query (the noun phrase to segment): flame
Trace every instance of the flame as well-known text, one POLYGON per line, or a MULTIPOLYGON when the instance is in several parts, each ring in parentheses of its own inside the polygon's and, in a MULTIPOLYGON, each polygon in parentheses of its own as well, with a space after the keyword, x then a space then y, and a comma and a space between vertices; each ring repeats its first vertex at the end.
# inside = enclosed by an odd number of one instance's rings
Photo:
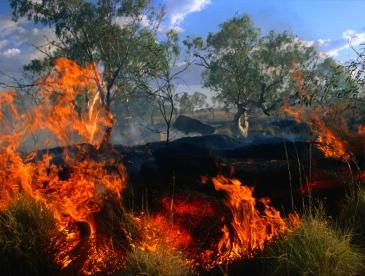
POLYGON ((208 270, 218 265, 252 257, 264 249, 265 245, 272 242, 281 235, 291 232, 299 225, 300 221, 297 213, 291 213, 287 219, 282 218, 279 211, 270 206, 270 199, 264 198, 257 200, 253 195, 253 187, 243 186, 239 180, 226 178, 222 176, 216 176, 212 181, 216 190, 225 192, 226 198, 225 204, 227 209, 205 198, 195 199, 174 198, 174 204, 171 209, 172 198, 163 197, 161 201, 162 210, 153 216, 142 216, 139 220, 142 229, 144 226, 143 243, 135 245, 145 250, 154 251, 159 250, 161 243, 165 250, 178 251, 183 251, 185 255, 187 264, 194 268, 199 267, 208 270), (257 203, 262 204, 262 211, 257 207, 257 203), (211 226, 214 231, 209 231, 211 226), (221 229, 220 233, 215 229, 221 229))
POLYGON ((144 240, 141 246, 144 249, 155 251, 161 244, 166 248, 170 248, 172 251, 177 250, 184 250, 192 259, 194 254, 200 249, 194 247, 199 246, 197 240, 200 236, 202 232, 206 232, 206 223, 210 222, 212 225, 217 214, 216 207, 212 201, 204 198, 192 198, 188 199, 181 196, 176 196, 172 199, 166 196, 165 196, 160 199, 161 205, 161 211, 157 212, 152 216, 142 217, 143 223, 146 231, 143 233, 144 240))
POLYGON ((0 94, 0 181, 1 185, 0 196, 0 208, 4 209, 14 200, 24 193, 36 199, 53 212, 60 232, 65 237, 61 240, 55 240, 53 245, 57 247, 55 261, 63 268, 74 265, 78 267, 79 273, 87 275, 105 270, 108 265, 114 267, 112 271, 116 270, 121 266, 122 256, 118 255, 118 249, 113 247, 113 243, 104 236, 99 234, 99 227, 95 222, 95 216, 102 211, 106 200, 114 200, 121 209, 121 193, 126 185, 125 169, 123 165, 104 160, 94 161, 89 158, 84 158, 78 154, 82 149, 75 146, 76 143, 87 142, 93 145, 97 149, 101 143, 105 128, 110 125, 112 116, 104 108, 102 91, 104 85, 99 82, 98 72, 93 64, 82 67, 63 57, 54 62, 54 67, 50 73, 35 82, 35 93, 38 103, 22 110, 17 103, 20 98, 16 91, 7 91, 0 94), (42 159, 38 158, 36 151, 24 157, 20 149, 23 142, 33 135, 37 135, 45 130, 57 141, 57 145, 63 146, 74 145, 74 149, 67 150, 66 146, 62 159, 64 163, 61 167, 56 165, 51 154, 44 154, 42 159), (87 251, 85 259, 80 259, 78 250, 87 251), (84 225, 86 233, 82 233, 76 225, 84 225), (77 106, 81 96, 85 99, 77 106))
MULTIPOLYGON (((19 106, 20 95, 15 91, 8 91, 0 94, 0 207, 1 211, 24 193, 36 199, 53 213, 60 234, 52 239, 51 244, 56 250, 55 261, 65 274, 74 274, 91 275, 99 273, 114 273, 122 270, 127 249, 131 246, 137 246, 145 250, 158 250, 160 244, 165 244, 170 251, 183 251, 188 264, 208 269, 219 264, 252 257, 280 235, 292 231, 300 221, 295 212, 286 219, 282 218, 279 211, 270 206, 270 200, 266 198, 256 200, 253 195, 253 188, 241 185, 240 181, 219 176, 212 180, 216 190, 226 194, 225 209, 221 205, 221 201, 200 195, 187 198, 176 195, 172 198, 164 197, 160 200, 161 210, 153 215, 131 216, 140 234, 136 240, 121 224, 111 225, 113 218, 124 215, 122 204, 122 193, 126 186, 126 175, 125 166, 113 158, 102 155, 94 159, 92 153, 100 149, 105 130, 113 124, 113 118, 104 104, 104 94, 105 86, 101 81, 95 64, 80 66, 75 62, 64 58, 55 61, 53 70, 35 82, 34 95, 38 103, 23 108, 19 106), (45 152, 41 154, 35 151, 24 155, 21 149, 26 140, 43 132, 50 134, 49 143, 63 147, 62 153, 45 152), (257 205, 262 205, 261 212, 257 205)), ((203 182, 208 184, 208 178, 204 177, 203 182)))
MULTIPOLYGON (((364 154, 365 150, 365 128, 363 125, 359 125, 357 131, 352 131, 348 126, 346 117, 349 110, 349 105, 345 101, 333 103, 323 107, 318 106, 306 109, 302 106, 290 107, 287 99, 284 101, 283 112, 295 118, 298 123, 304 122, 309 126, 313 134, 317 136, 316 140, 317 144, 317 148, 321 150, 327 158, 332 158, 345 161, 347 162, 357 154, 364 154)), ((314 92, 310 95, 306 95, 302 73, 298 68, 293 67, 292 74, 300 100, 303 103, 307 106, 311 106, 314 96, 314 92)))
MULTIPOLYGON (((305 122, 310 128, 313 134, 317 136, 316 140, 319 144, 316 144, 317 148, 321 150, 327 158, 332 158, 347 161, 351 158, 351 156, 348 150, 348 143, 335 134, 335 131, 325 124, 319 115, 320 114, 325 115, 326 113, 322 111, 315 109, 310 110, 306 110, 301 106, 289 107, 288 103, 285 103, 283 109, 284 112, 295 118, 298 123, 305 122)), ((343 127, 345 122, 340 122, 343 127)))
POLYGON ((263 210, 261 213, 256 205, 257 201, 253 194, 253 187, 243 186, 239 180, 235 179, 229 179, 222 176, 218 176, 212 179, 214 186, 217 191, 224 191, 226 195, 225 205, 231 210, 232 218, 230 225, 224 224, 222 230, 222 237, 218 244, 218 255, 215 264, 223 263, 245 258, 252 258, 258 252, 263 250, 265 245, 271 242, 280 235, 293 231, 299 223, 299 216, 295 213, 291 213, 287 220, 281 217, 280 212, 274 208, 270 206, 270 198, 263 198, 258 201, 263 205, 263 210))

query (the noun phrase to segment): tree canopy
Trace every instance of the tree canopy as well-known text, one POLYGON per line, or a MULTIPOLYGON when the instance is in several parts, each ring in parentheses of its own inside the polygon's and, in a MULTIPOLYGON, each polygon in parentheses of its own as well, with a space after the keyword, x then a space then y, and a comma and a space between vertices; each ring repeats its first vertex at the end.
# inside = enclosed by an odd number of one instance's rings
MULTIPOLYGON (((40 2, 28 0, 10 0, 14 20, 25 17, 34 22, 53 27, 55 31, 56 39, 49 44, 50 51, 44 52, 48 55, 43 59, 32 60, 30 64, 26 65, 25 69, 36 74, 44 72, 53 65, 53 61, 59 57, 66 57, 75 61, 80 65, 89 64, 95 64, 96 69, 101 72, 101 78, 99 88, 100 97, 106 110, 110 112, 110 104, 117 99, 120 94, 127 98, 134 90, 141 88, 141 83, 149 81, 150 77, 157 70, 156 65, 161 64, 157 62, 162 54, 161 47, 157 42, 156 33, 163 14, 152 8, 149 0, 101 0, 94 2, 83 0, 47 0, 40 2)), ((110 136, 111 129, 109 129, 106 136, 110 136)))

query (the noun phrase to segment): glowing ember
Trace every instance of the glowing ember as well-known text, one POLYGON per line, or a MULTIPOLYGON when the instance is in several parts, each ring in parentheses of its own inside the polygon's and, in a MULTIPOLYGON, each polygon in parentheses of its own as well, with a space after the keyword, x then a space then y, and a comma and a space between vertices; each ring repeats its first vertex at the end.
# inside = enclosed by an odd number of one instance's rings
POLYGON ((201 267, 205 269, 210 269, 220 264, 253 257, 264 248, 267 243, 273 242, 275 238, 293 231, 299 223, 299 216, 295 213, 290 214, 288 219, 282 218, 279 211, 270 206, 270 201, 267 197, 257 201, 253 196, 253 187, 241 186, 241 182, 235 179, 228 179, 221 176, 212 179, 215 189, 226 193, 225 205, 228 209, 216 206, 208 199, 197 201, 193 199, 187 200, 179 197, 174 199, 174 204, 171 211, 171 199, 165 197, 161 200, 163 210, 155 216, 149 217, 143 217, 138 221, 144 226, 143 243, 135 245, 145 250, 156 251, 162 243, 163 248, 173 251, 183 250, 187 263, 193 267, 201 267), (256 205, 259 201, 262 206, 262 212, 256 205), (209 226, 213 227, 214 235, 209 234, 212 232, 209 226), (218 209, 222 210, 219 215, 218 209), (220 233, 216 229, 221 229, 220 233), (208 235, 208 239, 203 238, 208 235))

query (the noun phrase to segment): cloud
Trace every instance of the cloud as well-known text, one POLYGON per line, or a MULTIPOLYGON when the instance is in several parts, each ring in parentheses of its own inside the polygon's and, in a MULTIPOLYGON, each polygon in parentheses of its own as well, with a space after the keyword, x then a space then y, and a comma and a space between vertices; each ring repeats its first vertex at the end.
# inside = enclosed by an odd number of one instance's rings
POLYGON ((21 53, 21 50, 17 48, 10 48, 2 52, 2 55, 6 57, 10 57, 18 55, 21 53))
POLYGON ((333 40, 329 39, 318 39, 314 44, 319 49, 324 52, 328 55, 334 57, 338 56, 341 52, 345 50, 350 49, 350 47, 355 47, 355 48, 365 43, 365 32, 359 32, 352 30, 347 30, 342 33, 342 37, 338 39, 333 40))
POLYGON ((211 0, 188 0, 182 1, 170 0, 166 0, 165 4, 166 6, 166 15, 169 21, 169 28, 172 28, 179 31, 183 31, 181 27, 180 26, 183 21, 184 21, 185 17, 191 13, 198 12, 202 10, 208 6, 211 2, 211 0))
MULTIPOLYGON (((20 20, 17 22, 12 21, 10 16, 0 16, 0 71, 10 76, 17 78, 22 78, 23 66, 35 58, 40 58, 44 55, 35 47, 40 47, 44 49, 43 45, 44 45, 49 41, 55 38, 54 32, 51 28, 45 27, 36 28, 34 25, 24 20, 20 20)), ((5 81, 4 75, 0 74, 0 80, 5 81)))

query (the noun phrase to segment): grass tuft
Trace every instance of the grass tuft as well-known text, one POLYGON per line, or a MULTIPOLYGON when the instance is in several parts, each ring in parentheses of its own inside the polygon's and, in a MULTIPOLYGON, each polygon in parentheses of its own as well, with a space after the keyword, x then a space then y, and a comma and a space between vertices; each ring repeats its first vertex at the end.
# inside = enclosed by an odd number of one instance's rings
POLYGON ((158 249, 157 251, 146 251, 136 248, 134 248, 128 255, 126 261, 127 267, 124 275, 140 275, 163 276, 167 275, 176 276, 183 276, 192 275, 191 271, 188 266, 178 254, 172 253, 162 249, 158 249))
POLYGON ((365 188, 360 186, 357 190, 352 192, 351 194, 347 196, 346 201, 341 207, 341 211, 340 213, 339 220, 340 224, 345 226, 347 225, 351 225, 355 232, 359 234, 361 240, 365 245, 365 188))
POLYGON ((0 270, 2 275, 51 275, 56 271, 56 267, 53 263, 52 254, 49 254, 49 247, 51 239, 55 231, 55 222, 51 213, 45 209, 38 203, 34 199, 24 196, 17 201, 11 204, 9 208, 0 213, 0 270))
POLYGON ((284 239, 279 240, 273 245, 267 247, 261 260, 264 268, 267 275, 329 275, 333 276, 340 275, 364 275, 364 257, 361 253, 360 249, 355 247, 352 243, 352 235, 351 231, 345 231, 331 226, 322 209, 318 209, 303 216, 301 223, 297 230, 284 239))

